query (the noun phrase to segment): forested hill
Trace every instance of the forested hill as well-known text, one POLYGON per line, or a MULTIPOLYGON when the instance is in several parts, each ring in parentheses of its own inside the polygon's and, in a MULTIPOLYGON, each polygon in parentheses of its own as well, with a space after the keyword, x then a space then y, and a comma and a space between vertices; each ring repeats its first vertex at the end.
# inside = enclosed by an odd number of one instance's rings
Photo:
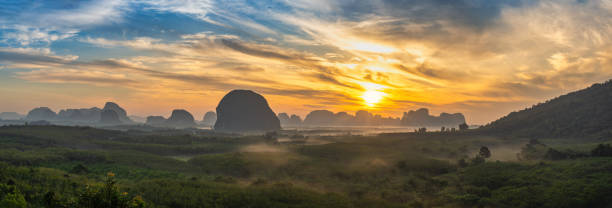
POLYGON ((548 101, 517 112, 513 112, 481 128, 481 130, 490 133, 502 135, 527 137, 538 138, 559 138, 563 137, 582 138, 612 138, 612 79, 602 84, 595 84, 588 88, 567 94, 548 101))

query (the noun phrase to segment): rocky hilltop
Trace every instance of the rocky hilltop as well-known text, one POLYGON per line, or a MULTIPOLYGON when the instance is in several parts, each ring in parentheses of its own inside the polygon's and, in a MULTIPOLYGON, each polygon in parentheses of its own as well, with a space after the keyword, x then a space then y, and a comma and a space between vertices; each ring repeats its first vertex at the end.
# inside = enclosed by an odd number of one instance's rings
POLYGON ((265 98, 259 94, 249 90, 233 90, 223 97, 216 108, 217 120, 214 126, 214 130, 225 132, 256 132, 275 131, 281 129, 280 122, 276 115, 269 106, 265 98))
POLYGON ((16 112, 4 112, 0 113, 0 120, 19 120, 24 118, 25 116, 20 114, 16 112))
POLYGON ((173 111, 170 117, 166 120, 165 125, 169 127, 182 128, 195 127, 196 125, 193 115, 187 111, 182 109, 176 109, 178 110, 173 110, 173 111))
POLYGON ((302 125, 302 118, 297 115, 293 114, 290 116, 286 113, 279 113, 277 117, 279 118, 281 125, 281 126, 286 127, 284 126, 291 127, 296 127, 302 125))
POLYGON ((379 125, 383 125, 396 126, 400 124, 400 120, 398 118, 388 117, 383 117, 380 115, 376 115, 364 110, 357 111, 354 115, 352 115, 346 112, 342 112, 334 113, 330 111, 326 110, 316 110, 309 113, 306 117, 303 122, 304 125, 313 126, 358 126, 379 125))
POLYGON ((102 111, 100 115, 100 122, 101 124, 110 125, 118 125, 123 123, 120 119, 118 114, 114 111, 109 109, 107 109, 102 111))
POLYGON ((146 119, 146 125, 147 125, 153 126, 160 127, 165 125, 166 119, 162 116, 148 116, 146 119))
POLYGON ((461 124, 465 123, 465 117, 460 113, 449 114, 447 113, 442 113, 438 116, 434 116, 429 114, 429 110, 425 108, 422 108, 417 110, 413 110, 404 113, 401 120, 401 124, 406 126, 425 127, 436 126, 436 127, 440 126, 449 127, 457 127, 461 124))
POLYGON ((126 124, 133 123, 133 121, 127 116, 127 112, 117 104, 113 102, 107 102, 102 110, 111 110, 118 114, 119 119, 121 122, 126 124))
POLYGON ((26 117, 26 120, 33 121, 43 120, 50 121, 55 120, 57 116, 57 114, 49 108, 47 107, 40 107, 36 108, 32 109, 34 110, 29 111, 26 117))
POLYGON ((211 110, 204 115, 202 122, 203 125, 208 126, 213 126, 215 123, 217 119, 217 114, 211 110))
POLYGON ((36 121, 43 120, 50 121, 55 124, 64 125, 94 125, 100 123, 107 125, 110 124, 131 124, 134 122, 127 116, 127 112, 117 104, 112 102, 107 102, 102 110, 98 107, 75 109, 66 109, 60 110, 57 114, 47 107, 41 107, 31 110, 26 117, 26 120, 31 121, 36 121), (118 122, 113 118, 115 117, 108 112, 103 116, 104 111, 111 111, 115 113, 119 122, 118 122))
POLYGON ((85 109, 69 109, 61 110, 58 114, 58 120, 77 122, 96 122, 100 120, 101 118, 101 114, 102 110, 100 108, 94 107, 93 108, 85 109))

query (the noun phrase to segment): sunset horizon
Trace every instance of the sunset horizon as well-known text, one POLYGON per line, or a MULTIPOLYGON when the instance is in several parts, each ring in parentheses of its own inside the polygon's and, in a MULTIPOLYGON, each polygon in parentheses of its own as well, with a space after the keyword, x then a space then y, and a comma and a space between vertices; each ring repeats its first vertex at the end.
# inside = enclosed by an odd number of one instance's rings
POLYGON ((336 112, 365 110, 386 116, 399 117, 405 112, 427 107, 433 114, 462 112, 470 124, 486 124, 508 113, 611 78, 610 61, 610 27, 602 27, 610 24, 612 6, 604 1, 485 1, 463 2, 456 1, 408 2, 385 1, 355 4, 341 1, 268 1, 252 2, 230 1, 70 1, 30 3, 6 2, 0 11, 0 88, 0 96, 6 98, 0 105, 2 111, 25 113, 34 107, 45 106, 56 109, 97 107, 107 101, 118 102, 136 116, 167 115, 173 109, 187 109, 199 117, 214 109, 224 94, 234 89, 249 89, 264 95, 276 113, 284 112, 304 116, 312 110, 324 109, 336 112))

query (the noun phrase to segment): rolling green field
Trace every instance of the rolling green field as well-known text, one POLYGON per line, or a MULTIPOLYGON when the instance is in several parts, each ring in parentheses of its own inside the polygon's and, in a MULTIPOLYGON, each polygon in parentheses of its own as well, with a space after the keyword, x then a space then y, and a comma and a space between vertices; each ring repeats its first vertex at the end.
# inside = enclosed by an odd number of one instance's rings
POLYGON ((177 131, 118 131, 79 127, 41 126, 9 126, 0 128, 0 207, 608 207, 612 205, 612 163, 610 151, 609 139, 532 139, 486 135, 477 131, 386 134, 375 136, 315 136, 305 137, 296 132, 283 132, 258 136, 216 135, 210 132, 191 130, 177 131), (487 147, 491 155, 482 154, 481 147, 487 147))

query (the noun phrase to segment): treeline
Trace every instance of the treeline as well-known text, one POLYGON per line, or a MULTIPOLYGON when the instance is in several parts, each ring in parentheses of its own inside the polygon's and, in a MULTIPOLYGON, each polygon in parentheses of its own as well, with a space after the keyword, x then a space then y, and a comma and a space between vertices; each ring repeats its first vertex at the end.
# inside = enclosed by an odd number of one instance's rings
POLYGON ((612 157, 612 146, 609 144, 599 144, 589 152, 580 152, 573 150, 569 149, 563 150, 559 150, 548 146, 542 143, 535 139, 531 139, 529 143, 524 146, 521 150, 522 151, 516 155, 519 160, 561 160, 582 158, 589 157, 612 157))

